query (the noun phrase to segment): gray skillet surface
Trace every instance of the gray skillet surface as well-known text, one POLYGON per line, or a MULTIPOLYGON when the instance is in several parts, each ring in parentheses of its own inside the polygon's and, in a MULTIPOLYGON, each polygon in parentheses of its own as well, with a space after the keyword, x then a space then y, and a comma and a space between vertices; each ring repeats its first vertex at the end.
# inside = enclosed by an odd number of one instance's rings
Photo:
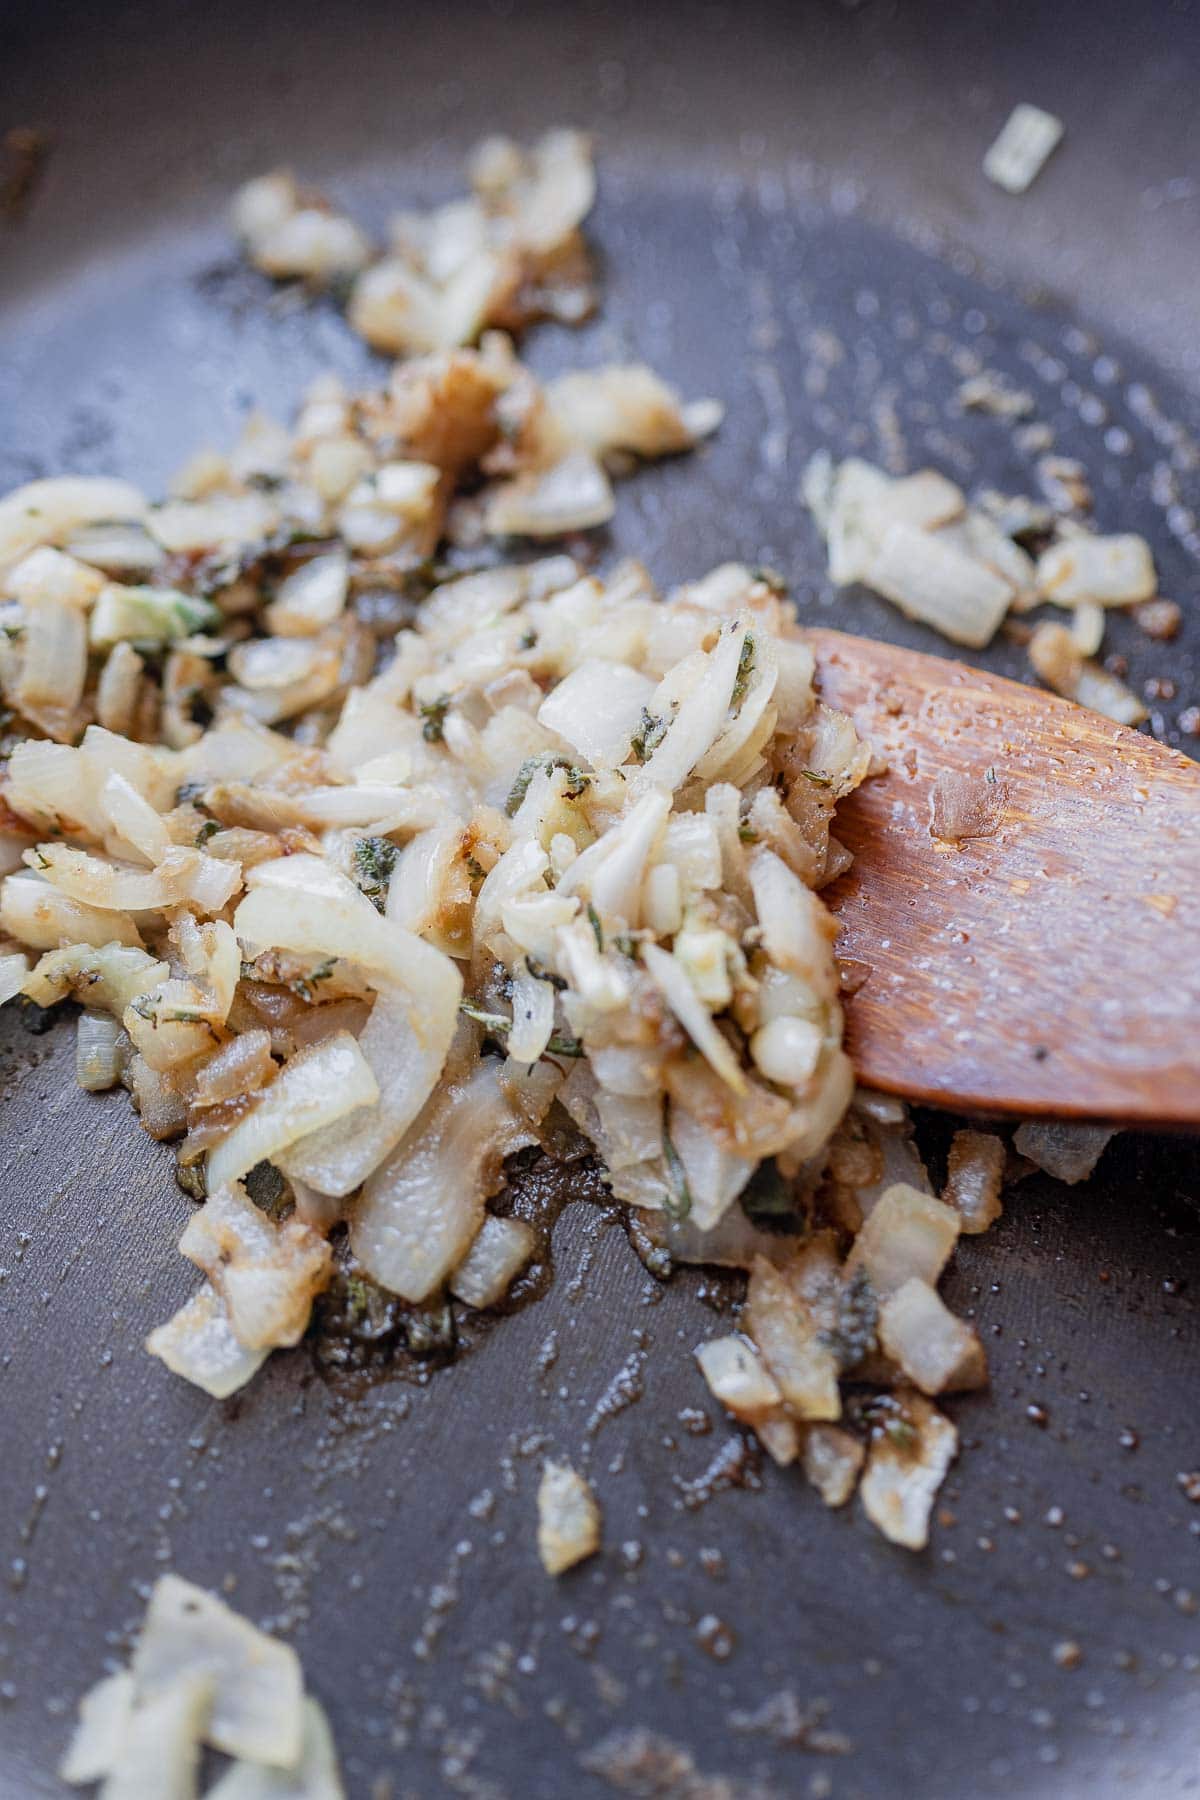
MULTIPOLYGON (((353 1796, 793 1796, 1179 1795, 1196 1792, 1200 1516, 1176 1478, 1200 1465, 1194 1410, 1200 1253, 1196 1152, 1183 1141, 1117 1140, 1086 1188, 1025 1182, 996 1232, 965 1245, 950 1281, 951 1301, 974 1312, 992 1355, 992 1391, 953 1407, 965 1443, 929 1553, 913 1558, 882 1543, 854 1511, 827 1515, 794 1472, 764 1471, 704 1396, 689 1350, 720 1324, 695 1272, 658 1287, 605 1213, 583 1199, 558 1222, 550 1291, 422 1385, 399 1373, 359 1386, 321 1376, 306 1348, 275 1359, 240 1400, 216 1406, 170 1379, 139 1344, 192 1285, 174 1245, 189 1206, 121 1096, 96 1100, 73 1088, 69 1031, 30 1038, 8 1012, 0 1023, 0 1534, 0 1795, 50 1795, 75 1696, 126 1648, 149 1582, 168 1565, 289 1633, 333 1719, 353 1796), (587 1464, 606 1510, 604 1554, 554 1586, 533 1555, 534 1486, 545 1447, 587 1464), (762 1703, 790 1691, 824 1726, 788 1732, 762 1703)), ((59 143, 26 223, 0 235, 0 484, 67 467, 125 472, 156 486, 197 441, 226 439, 251 399, 284 414, 317 369, 369 367, 332 309, 269 293, 233 261, 220 210, 237 178, 287 158, 379 221, 390 203, 451 192, 457 156, 482 131, 579 120, 601 132, 604 190, 592 232, 607 264, 605 308, 587 331, 535 333, 528 354, 540 370, 634 354, 729 405, 728 424, 701 457, 645 471, 624 487, 606 554, 639 553, 667 583, 731 555, 774 562, 790 576, 801 615, 937 649, 868 595, 832 596, 794 490, 805 457, 821 443, 1023 490, 1033 475, 1008 426, 960 414, 953 393, 975 360, 1031 392, 1061 451, 1089 465, 1102 523, 1145 530, 1188 623, 1174 646, 1154 646, 1118 619, 1110 637, 1173 742, 1180 708, 1196 703, 1200 623, 1191 550, 1200 410, 1191 330, 1200 264, 1195 93, 1200 37, 1190 8, 959 8, 654 9, 649 19, 616 8, 276 8, 268 17, 221 4, 5 11, 0 121, 50 126, 59 143), (1012 203, 983 184, 978 157, 1012 103, 1024 97, 1064 113, 1069 140, 1027 201, 1012 203)), ((928 1117, 921 1127, 935 1166, 949 1127, 928 1117)), ((1001 643, 988 666, 1019 673, 1020 652, 1001 643)))

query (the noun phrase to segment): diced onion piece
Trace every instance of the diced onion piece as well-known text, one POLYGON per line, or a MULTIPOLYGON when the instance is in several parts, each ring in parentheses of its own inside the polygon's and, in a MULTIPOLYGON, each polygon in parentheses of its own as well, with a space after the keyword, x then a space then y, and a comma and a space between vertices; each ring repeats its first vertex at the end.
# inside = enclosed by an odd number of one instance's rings
POLYGON ((1085 658, 1095 656, 1102 647, 1106 625, 1105 608, 1093 601, 1083 601, 1073 605, 1070 629, 1074 645, 1085 658))
POLYGON ((275 1065, 271 1056, 271 1040, 268 1031, 249 1029, 239 1033, 211 1057, 196 1074, 192 1104, 201 1107, 212 1106, 257 1091, 275 1076, 275 1065))
POLYGON ((204 1672, 182 1671, 131 1710, 115 1761, 106 1775, 103 1788, 103 1800, 142 1800, 152 1793, 156 1800, 194 1800, 200 1743, 215 1690, 211 1676, 204 1672))
POLYGON ((867 585, 897 605, 907 615, 930 625, 955 642, 980 649, 990 642, 1013 601, 1013 590, 1009 583, 990 569, 917 527, 901 521, 889 524, 863 578, 867 585))
POLYGON ((258 269, 276 279, 302 278, 314 283, 325 283, 360 270, 371 258, 371 246, 367 237, 352 220, 312 205, 300 208, 250 240, 251 260, 258 269))
POLYGON ((21 993, 26 983, 29 970, 29 959, 22 952, 0 954, 0 1005, 21 993))
POLYGON ((369 1177, 350 1215, 350 1240, 356 1258, 376 1281, 415 1304, 425 1299, 465 1257, 483 1221, 484 1201, 500 1183, 504 1156, 537 1139, 514 1112, 499 1082, 494 1059, 480 1061, 465 1080, 449 1081, 437 1090, 401 1145, 369 1177))
POLYGON ((1022 102, 1014 107, 1000 133, 983 158, 983 170, 989 180, 1014 195, 1021 195, 1028 189, 1063 136, 1064 126, 1058 117, 1032 104, 1022 102))
POLYGON ((724 1038, 697 994, 683 968, 672 955, 655 945, 645 943, 642 952, 647 972, 678 1020, 714 1071, 734 1093, 740 1096, 746 1094, 746 1081, 738 1060, 728 1041, 724 1038))
POLYGON ((615 500, 609 479, 600 463, 585 451, 572 451, 547 470, 520 475, 491 489, 485 512, 486 529, 493 536, 554 537, 608 523, 615 513, 615 500))
POLYGON ((210 1186, 208 1200, 190 1219, 179 1242, 180 1252, 204 1271, 225 1304, 231 1327, 239 1342, 252 1350, 294 1346, 309 1323, 313 1298, 327 1286, 333 1262, 328 1244, 311 1228, 295 1218, 278 1225, 256 1207, 239 1184, 217 1188, 210 1186))
MULTIPOLYGON (((78 1085, 87 1091, 100 1092, 113 1088, 120 1080, 124 1069, 128 1047, 118 1020, 102 1013, 85 1010, 80 1013, 77 1025, 75 1066, 78 1085)), ((0 1001, 4 998, 4 959, 0 958, 0 1001)))
POLYGON ((831 1000, 835 997, 836 974, 830 949, 838 928, 824 904, 803 884, 773 851, 760 847, 752 853, 749 864, 749 877, 765 947, 773 965, 800 977, 819 998, 831 1000))
POLYGON ((679 396, 646 365, 609 365, 559 376, 545 386, 545 400, 552 419, 552 429, 573 447, 603 458, 615 451, 627 451, 652 459, 690 449, 695 439, 684 418, 679 396))
POLYGON ((1148 716, 1147 709, 1132 691, 1101 666, 1081 655, 1070 630, 1062 625, 1044 622, 1036 626, 1028 646, 1030 660, 1040 679, 1054 691, 1123 725, 1136 725, 1148 716))
POLYGON ((848 1268, 864 1267, 877 1294, 883 1299, 892 1294, 913 1276, 935 1286, 961 1231, 961 1220, 954 1208, 901 1182, 886 1189, 869 1215, 850 1252, 848 1268))
POLYGON ((1111 1127, 1052 1121, 1031 1121, 1019 1126, 1014 1138, 1014 1148, 1055 1179, 1072 1186, 1089 1177, 1115 1132, 1111 1127))
POLYGON ((909 1279, 885 1301, 879 1313, 878 1334, 882 1349, 898 1363, 907 1378, 925 1393, 935 1395, 944 1391, 977 1388, 987 1383, 987 1365, 983 1347, 974 1329, 951 1313, 933 1287, 917 1277, 909 1279))
POLYGON ((618 767, 628 759, 632 740, 656 685, 646 676, 624 663, 589 659, 580 664, 552 689, 538 709, 538 722, 554 732, 594 767, 618 767))
POLYGON ((316 1700, 307 1695, 303 1702, 304 1727, 301 1754, 295 1769, 283 1770, 267 1768, 260 1763, 245 1760, 236 1762, 208 1791, 205 1800, 345 1800, 345 1791, 340 1776, 333 1737, 324 1711, 316 1700))
POLYGON ((841 1417, 838 1363, 812 1312, 785 1275, 762 1257, 756 1257, 751 1273, 744 1319, 748 1331, 759 1349, 788 1404, 801 1419, 834 1421, 841 1417))
POLYGON ((304 561, 279 584, 263 617, 271 632, 278 636, 308 636, 319 631, 336 620, 344 610, 349 587, 349 559, 343 548, 304 561))
POLYGON ((162 818, 125 777, 113 770, 105 778, 100 793, 100 803, 112 827, 124 845, 143 857, 152 867, 161 861, 171 847, 171 838, 162 818))
POLYGON ((51 1006, 70 994, 82 995, 92 1009, 103 1009, 120 1016, 133 1001, 150 992, 169 975, 169 966, 138 948, 111 943, 98 947, 77 943, 46 953, 26 979, 22 991, 39 1006, 51 1006))
POLYGON ((379 1097, 379 1087, 370 1066, 352 1035, 343 1031, 292 1058, 256 1105, 209 1157, 208 1174, 210 1189, 231 1184, 262 1160, 273 1160, 299 1139, 359 1108, 373 1103, 379 1097))
POLYGON ((721 1404, 745 1422, 751 1424, 780 1405, 783 1395, 769 1368, 755 1347, 738 1335, 731 1335, 710 1340, 697 1347, 695 1355, 710 1391, 721 1404))
POLYGON ((220 611, 209 601, 172 590, 111 584, 104 588, 91 611, 88 635, 93 648, 104 649, 129 640, 155 644, 179 641, 196 633, 215 629, 221 622, 220 611))
POLYGON ((467 1255, 450 1277, 449 1288, 456 1298, 477 1309, 493 1306, 504 1297, 515 1277, 532 1256, 537 1239, 532 1228, 518 1218, 487 1215, 467 1255))
POLYGON ((129 1729, 134 1701, 135 1688, 132 1674, 125 1669, 102 1679, 83 1695, 79 1703, 79 1722, 58 1770, 60 1779, 71 1785, 82 1785, 102 1780, 117 1763, 129 1729))
POLYGON ((27 854, 27 862, 45 875, 47 880, 70 897, 92 908, 124 912, 159 910, 177 902, 177 885, 166 863, 152 871, 106 861, 64 844, 45 843, 27 854))
POLYGON ((542 1566, 549 1575, 556 1576, 597 1552, 601 1541, 601 1514, 590 1485, 569 1464, 547 1461, 538 1488, 537 1544, 542 1566))
POLYGON ((631 779, 635 793, 654 787, 669 791, 679 787, 713 745, 725 726, 746 645, 747 629, 745 620, 739 619, 726 625, 711 653, 704 659, 697 679, 677 710, 660 743, 631 779))
POLYGON ((218 1400, 226 1398, 246 1384, 266 1360, 267 1350, 248 1350, 234 1335, 225 1305, 207 1281, 166 1323, 151 1332, 144 1343, 147 1350, 166 1364, 168 1369, 218 1400))
POLYGON ((303 1677, 295 1651, 235 1614, 218 1597, 170 1573, 159 1578, 153 1590, 131 1663, 140 1706, 185 1676, 206 1677, 212 1684, 212 1708, 202 1733, 207 1744, 228 1754, 286 1770, 296 1767, 303 1746, 303 1677))
POLYGON ((750 1043, 750 1051, 757 1067, 768 1080, 784 1086, 803 1086, 816 1070, 823 1044, 823 1034, 820 1028, 809 1019, 780 1015, 756 1031, 750 1043))
POLYGON ((1085 534, 1060 539, 1043 552, 1037 563, 1037 585, 1040 596, 1062 606, 1074 606, 1084 601, 1104 606, 1123 607, 1152 598, 1158 586, 1151 549, 1144 539, 1132 533, 1102 537, 1085 534))
POLYGON ((911 1393, 904 1395, 900 1417, 880 1430, 872 1442, 859 1492, 866 1515, 889 1541, 917 1551, 928 1543, 928 1527, 933 1501, 957 1452, 958 1436, 954 1426, 922 1395, 911 1393))
POLYGON ((942 1198, 958 1211, 963 1234, 978 1234, 988 1229, 1002 1214, 1001 1192, 1006 1162, 1006 1148, 1002 1139, 992 1133, 967 1129, 954 1132, 949 1152, 947 1182, 942 1198))
POLYGON ((87 525, 112 520, 139 520, 146 514, 146 502, 141 493, 127 482, 103 477, 64 476, 32 481, 0 498, 0 571, 40 544, 63 544, 76 531, 87 525))
POLYGON ((810 1426, 805 1436, 803 1454, 804 1473, 827 1507, 836 1508, 846 1504, 854 1492, 865 1457, 864 1447, 853 1435, 838 1426, 826 1424, 815 1424, 810 1426))

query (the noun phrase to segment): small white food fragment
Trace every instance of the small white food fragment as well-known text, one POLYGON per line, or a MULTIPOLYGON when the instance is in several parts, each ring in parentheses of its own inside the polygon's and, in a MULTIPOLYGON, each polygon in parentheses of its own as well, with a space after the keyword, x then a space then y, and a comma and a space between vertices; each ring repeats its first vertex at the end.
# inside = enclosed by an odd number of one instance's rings
POLYGON ((732 1335, 708 1341, 696 1348, 695 1355, 710 1391, 719 1402, 738 1417, 749 1423, 755 1423, 759 1416, 779 1406, 782 1399, 781 1390, 759 1353, 742 1337, 732 1335))
POLYGON ((906 615, 930 625, 955 642, 981 649, 990 642, 1013 601, 1014 591, 1011 585, 993 570, 930 533, 902 520, 888 525, 864 578, 867 585, 897 605, 906 615))
POLYGON ((455 1297, 476 1309, 491 1306, 504 1297, 516 1275, 532 1256, 537 1239, 532 1228, 519 1218, 487 1215, 467 1255, 452 1275, 448 1284, 455 1297))
POLYGON ((267 1635, 233 1612, 219 1598, 171 1573, 156 1582, 132 1660, 139 1707, 185 1678, 204 1678, 212 1683, 211 1712, 204 1727, 205 1741, 228 1754, 286 1769, 295 1767, 301 1753, 303 1736, 302 1675, 299 1660, 291 1647, 267 1635))
POLYGON ((1148 716, 1148 710, 1133 692, 1102 666, 1082 655, 1069 628, 1051 621, 1036 625, 1028 646, 1029 659, 1040 680, 1055 692, 1122 725, 1135 726, 1148 716))
POLYGON ((201 1738, 205 1730, 213 1695, 213 1678, 205 1672, 183 1670, 132 1711, 115 1760, 104 1781, 99 1800, 194 1800, 201 1738))
POLYGON ((936 1284, 960 1234, 961 1222, 956 1210, 933 1197, 903 1183, 887 1188, 866 1220, 849 1256, 848 1268, 864 1267, 879 1298, 890 1296, 914 1276, 932 1285, 936 1284))
POLYGON ((947 1184, 942 1198, 959 1212, 962 1233, 976 1236, 986 1230, 1003 1214, 1001 1194, 1006 1161, 1006 1149, 1003 1140, 993 1133, 966 1129, 955 1132, 949 1152, 947 1184))
POLYGON ((281 1770, 246 1760, 236 1762, 207 1793, 204 1800, 345 1800, 345 1790, 341 1780, 333 1738, 324 1710, 314 1698, 307 1697, 304 1702, 304 1728, 303 1745, 299 1761, 294 1769, 281 1770))
POLYGON ((60 1779, 73 1785, 100 1781, 115 1766, 128 1731, 134 1703, 134 1681, 129 1671, 123 1670, 100 1680, 79 1701, 79 1720, 70 1744, 59 1766, 60 1779))
POLYGON ((933 1395, 946 1391, 978 1388, 987 1382, 986 1354, 975 1330, 954 1315, 928 1283, 914 1277, 903 1284, 884 1304, 879 1314, 878 1333, 881 1347, 900 1366, 906 1377, 924 1392, 933 1395))
POLYGON ((805 1475, 828 1507, 837 1508, 845 1504, 853 1494, 865 1457, 865 1451, 858 1439, 840 1427, 829 1424, 813 1424, 807 1431, 804 1442, 803 1465, 805 1475))
POLYGON ((1103 606, 1124 607, 1153 598, 1157 590, 1157 579, 1151 549, 1143 538, 1132 533, 1100 537, 1086 534, 1065 538, 1049 546, 1037 560, 1037 584, 1040 597, 1059 605, 1071 607, 1085 601, 1103 606))
POLYGON ((260 1368, 268 1353, 266 1349, 247 1349, 234 1334, 225 1303, 207 1281, 167 1322, 150 1332, 144 1344, 147 1350, 167 1365, 167 1369, 220 1400, 240 1389, 260 1368))
POLYGON ((1014 1148, 1052 1177, 1068 1185, 1074 1185, 1090 1176, 1108 1144, 1116 1134, 1113 1128, 1055 1121, 1031 1121, 1020 1126, 1014 1137, 1014 1148))
POLYGON ((867 1517, 889 1541, 916 1551, 926 1546, 932 1503, 958 1450, 958 1435, 954 1425, 920 1394, 905 1393, 895 1412, 880 1426, 872 1442, 859 1492, 867 1517))
POLYGON ((547 1462, 539 1485, 537 1540, 539 1555, 546 1573, 558 1575, 596 1552, 601 1543, 601 1513, 589 1484, 568 1464, 547 1462))
POLYGON ((984 174, 994 183, 1013 195, 1026 192, 1063 136, 1064 126, 1058 117, 1030 103, 1019 103, 1013 110, 997 138, 982 159, 984 174))

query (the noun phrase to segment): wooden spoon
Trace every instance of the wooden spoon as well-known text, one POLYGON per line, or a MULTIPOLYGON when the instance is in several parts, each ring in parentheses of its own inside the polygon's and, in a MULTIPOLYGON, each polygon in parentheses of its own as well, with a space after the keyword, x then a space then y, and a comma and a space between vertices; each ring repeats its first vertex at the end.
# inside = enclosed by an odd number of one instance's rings
POLYGON ((1200 766, 1161 744, 1057 697, 957 663, 824 629, 804 634, 815 652, 821 697, 852 719, 889 766, 838 806, 836 833, 854 854, 853 869, 823 894, 840 920, 848 1048, 862 1083, 918 1101, 998 1115, 1070 1117, 1149 1126, 1200 1126, 1200 766), (966 777, 985 834, 950 842, 932 835, 931 802, 942 803, 966 777))

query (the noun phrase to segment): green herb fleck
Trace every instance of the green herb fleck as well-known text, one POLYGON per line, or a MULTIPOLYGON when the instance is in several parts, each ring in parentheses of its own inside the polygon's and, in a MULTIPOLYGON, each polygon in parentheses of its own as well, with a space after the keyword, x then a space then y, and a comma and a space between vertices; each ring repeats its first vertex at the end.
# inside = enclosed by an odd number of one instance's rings
POLYGON ((195 836, 195 845, 202 848, 221 828, 219 822, 213 819, 207 819, 201 825, 195 836))
POLYGON ((467 854, 465 858, 465 865, 472 887, 473 892, 477 891, 479 887, 486 878, 486 873, 483 867, 473 855, 467 854))
POLYGON ((507 1034, 512 1028, 512 1021, 504 1016, 484 1009, 467 999, 459 1002, 459 1010, 466 1016, 479 1023, 492 1033, 507 1034))
POLYGON ((732 691, 730 705, 732 710, 736 710, 745 697, 755 665, 756 652, 754 637, 747 632, 742 645, 736 676, 732 691))
POLYGON ((582 1058, 585 1053, 583 1042, 578 1038, 556 1033, 551 1036, 547 1045, 547 1052, 553 1054, 575 1059, 582 1058))
POLYGON ((640 940, 629 933, 621 933, 614 936, 612 940, 613 946, 619 953, 635 961, 640 955, 640 940))
POLYGON ((446 717, 451 704, 451 696, 443 695, 433 701, 419 703, 418 712, 423 721, 422 732, 423 738, 428 742, 443 742, 446 717))
POLYGON ((537 643, 537 632, 531 628, 524 632, 518 643, 517 649, 524 652, 533 650, 537 643))
POLYGON ((525 960, 528 971, 535 979, 545 981, 558 991, 566 990, 568 983, 563 977, 547 969, 531 956, 527 955, 525 960))
POLYGON ((314 990, 319 983, 328 979, 332 974, 337 958, 331 957, 320 963, 309 972, 292 983, 292 990, 301 998, 310 1003, 314 1003, 317 997, 314 990))
POLYGON ((201 780, 192 780, 183 783, 176 789, 175 798, 175 805, 180 806, 194 803, 202 797, 209 783, 201 780))
POLYGON ((799 1210, 794 1188, 781 1174, 774 1159, 769 1157, 761 1163, 740 1196, 742 1209, 751 1222, 761 1230, 785 1234, 796 1234, 804 1229, 804 1221, 799 1210))
POLYGON ((653 715, 643 707, 639 729, 631 739, 631 748, 634 755, 640 763, 644 763, 666 734, 668 723, 665 717, 653 715))
POLYGON ((757 832, 748 822, 742 821, 738 827, 738 837, 741 842, 747 844, 753 844, 759 841, 757 832))
POLYGON ((370 899, 378 911, 384 912, 389 885, 399 854, 399 847, 386 837, 363 837, 356 840, 352 854, 353 875, 356 883, 365 896, 370 899))
POLYGON ((542 770, 564 769, 568 777, 566 798, 577 799, 584 791, 592 777, 582 771, 565 756, 557 753, 542 753, 528 758, 521 764, 505 804, 505 813, 510 818, 515 816, 524 800, 534 776, 542 770))
POLYGON ((801 775, 814 786, 827 789, 833 786, 832 776, 807 768, 800 771, 801 775))
POLYGON ((589 901, 587 909, 587 915, 593 931, 598 951, 603 954, 605 946, 602 924, 598 913, 593 903, 589 901))
POLYGON ((693 1202, 684 1167, 670 1134, 664 1105, 662 1132, 662 1144, 663 1158, 668 1180, 664 1209, 670 1218, 679 1221, 687 1218, 691 1211, 693 1202))
POLYGON ((911 1453, 918 1447, 919 1439, 917 1431, 907 1420, 897 1417, 885 1419, 882 1425, 883 1434, 898 1448, 911 1453))

